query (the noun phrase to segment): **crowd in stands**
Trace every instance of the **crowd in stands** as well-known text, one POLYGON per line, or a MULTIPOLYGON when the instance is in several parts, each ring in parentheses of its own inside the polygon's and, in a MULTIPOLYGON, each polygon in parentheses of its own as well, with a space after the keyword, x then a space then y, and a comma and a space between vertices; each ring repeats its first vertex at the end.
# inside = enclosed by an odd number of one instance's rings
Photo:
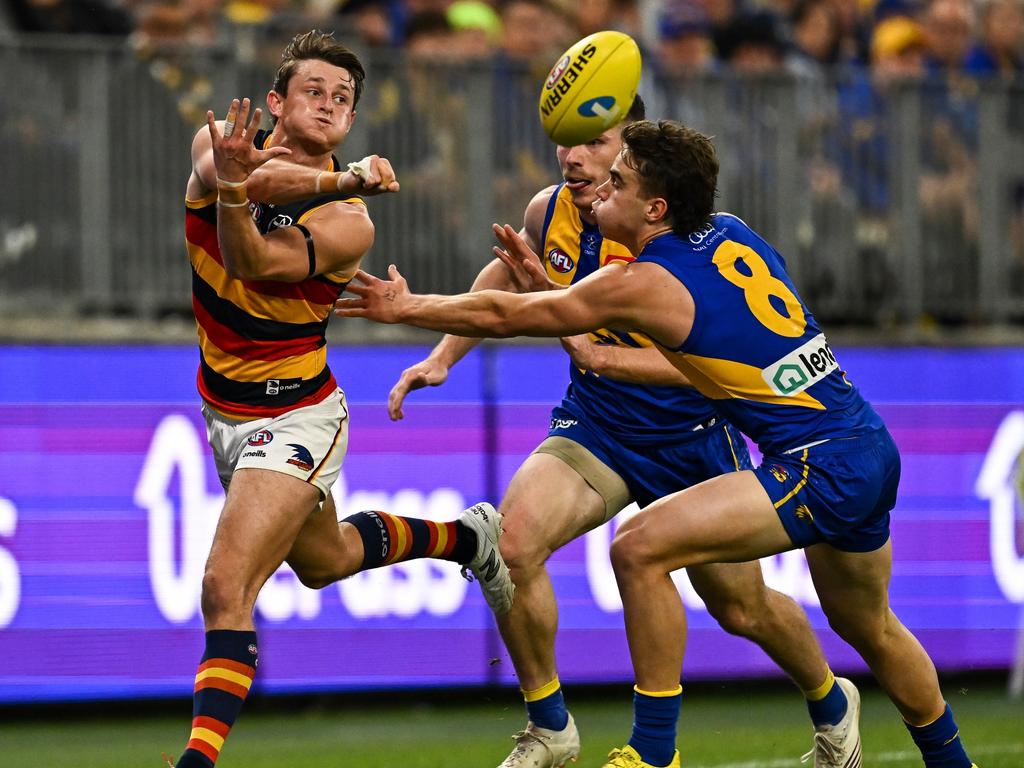
MULTIPOLYGON (((467 131, 474 130, 458 85, 427 65, 438 63, 469 67, 485 60, 528 104, 555 57, 585 34, 608 28, 631 33, 645 54, 642 88, 651 116, 680 118, 714 134, 728 148, 720 180, 726 193, 751 187, 772 190, 781 173, 796 177, 810 203, 794 224, 815 264, 833 236, 838 248, 854 243, 864 306, 876 306, 896 280, 901 206, 911 205, 923 231, 914 249, 957 267, 925 272, 926 304, 943 307, 976 288, 980 230, 979 191, 980 93, 991 84, 1017 94, 1000 130, 1010 143, 1024 140, 1024 0, 0 0, 0 34, 72 34, 115 37, 147 62, 150 74, 166 86, 186 124, 201 125, 211 100, 211 66, 193 57, 196 50, 218 50, 263 72, 272 72, 284 40, 309 27, 336 31, 337 38, 368 58, 374 83, 362 112, 374 148, 396 159, 403 175, 403 198, 413 200, 419 188, 448 239, 423 244, 427 250, 454 250, 461 239, 464 211, 438 198, 458 196, 471 181, 451 172, 466 165, 467 131), (787 131, 799 137, 799 170, 779 167, 773 138, 787 131), (771 103, 765 84, 775 80, 799 84, 791 114, 771 103), (719 88, 713 109, 703 102, 699 82, 722 80, 754 80, 754 88, 719 88), (920 154, 908 166, 907 124, 920 134, 910 142, 920 154), (713 110, 731 117, 728 125, 712 124, 713 110), (401 71, 378 64, 402 61, 414 65, 401 71), (913 104, 904 99, 907 84, 917 84, 913 104), (415 132, 391 130, 411 122, 415 132), (915 180, 908 194, 907 167, 915 180)), ((551 180, 548 145, 539 156, 526 134, 539 130, 533 118, 525 123, 493 121, 496 173, 492 186, 500 215, 522 209, 523 197, 551 180)), ((1016 164, 998 181, 1002 197, 1011 202, 1000 237, 1007 250, 1005 278, 1017 295, 1024 295, 1024 172, 1016 164)), ((836 269, 820 278, 818 290, 841 297, 848 290, 836 269)), ((758 221, 757 205, 740 200, 738 207, 758 221)))
POLYGON ((179 43, 211 43, 253 28, 288 34, 301 27, 338 28, 355 48, 401 48, 423 35, 437 57, 467 59, 495 56, 546 63, 579 37, 601 29, 618 29, 632 34, 643 46, 648 64, 667 69, 705 70, 726 67, 745 72, 762 72, 785 68, 799 73, 840 64, 857 63, 905 73, 1019 77, 1024 69, 1024 2, 1020 0, 682 0, 5 0, 0 5, 0 24, 9 30, 37 33, 74 33, 123 36, 140 48, 179 43))

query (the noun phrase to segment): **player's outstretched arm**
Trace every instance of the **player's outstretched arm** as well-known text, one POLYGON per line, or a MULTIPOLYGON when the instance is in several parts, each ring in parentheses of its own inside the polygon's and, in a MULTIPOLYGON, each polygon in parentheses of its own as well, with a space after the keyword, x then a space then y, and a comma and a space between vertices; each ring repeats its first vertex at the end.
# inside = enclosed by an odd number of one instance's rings
POLYGON ((465 336, 504 338, 518 335, 553 337, 584 332, 610 324, 632 326, 633 321, 629 314, 637 302, 617 300, 616 273, 623 269, 614 265, 599 271, 568 290, 521 294, 490 290, 452 296, 412 294, 395 266, 391 264, 387 281, 359 271, 346 289, 358 298, 340 298, 335 304, 335 314, 345 317, 361 317, 384 323, 398 323, 465 336))

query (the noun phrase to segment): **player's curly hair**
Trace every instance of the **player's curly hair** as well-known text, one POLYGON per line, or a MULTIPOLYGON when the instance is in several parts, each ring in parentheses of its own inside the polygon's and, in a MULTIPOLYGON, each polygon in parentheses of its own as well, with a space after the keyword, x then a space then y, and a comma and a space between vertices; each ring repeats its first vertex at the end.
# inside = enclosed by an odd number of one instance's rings
POLYGON ((355 53, 342 44, 334 40, 333 33, 325 33, 314 29, 295 36, 282 53, 282 60, 273 84, 273 90, 283 96, 287 95, 288 82, 302 60, 322 60, 347 70, 353 78, 354 93, 353 109, 357 104, 362 92, 365 76, 365 70, 355 53))
POLYGON ((629 124, 623 130, 622 137, 625 147, 623 161, 638 173, 642 190, 648 195, 664 198, 668 205, 670 223, 676 234, 685 237, 707 225, 714 210, 719 166, 716 152, 710 138, 678 122, 666 120, 655 122, 644 120, 629 124))

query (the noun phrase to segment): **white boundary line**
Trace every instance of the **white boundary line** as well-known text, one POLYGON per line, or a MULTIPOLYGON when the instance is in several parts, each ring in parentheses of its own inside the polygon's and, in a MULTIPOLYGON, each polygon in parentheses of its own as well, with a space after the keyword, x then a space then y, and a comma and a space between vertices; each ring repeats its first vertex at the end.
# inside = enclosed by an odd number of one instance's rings
MULTIPOLYGON (((792 768, 799 763, 799 759, 794 757, 768 760, 757 760, 741 762, 704 764, 692 768, 792 768)), ((864 753, 863 761, 865 765, 873 765, 877 763, 889 763, 920 759, 919 752, 907 750, 878 753, 864 753)), ((975 756, 1005 754, 1024 754, 1024 744, 985 745, 970 749, 970 755, 975 756)))

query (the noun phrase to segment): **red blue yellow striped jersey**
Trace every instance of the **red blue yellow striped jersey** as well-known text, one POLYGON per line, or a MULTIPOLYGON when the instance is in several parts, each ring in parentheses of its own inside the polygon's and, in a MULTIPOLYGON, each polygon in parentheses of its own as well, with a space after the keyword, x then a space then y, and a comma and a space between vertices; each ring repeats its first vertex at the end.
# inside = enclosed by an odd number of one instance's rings
MULTIPOLYGON (((642 385, 615 380, 588 372, 570 365, 571 380, 565 398, 565 406, 582 410, 590 421, 596 422, 608 433, 630 443, 674 441, 684 433, 690 434, 699 425, 707 423, 716 415, 712 404, 692 388, 642 385)), ((548 205, 542 232, 543 262, 550 278, 563 286, 575 283, 604 266, 617 261, 627 263, 634 258, 625 246, 602 237, 597 227, 583 221, 567 187, 563 183, 553 192, 548 205)), ((589 334, 594 344, 634 348, 650 346, 653 342, 641 333, 602 329, 589 334)))
POLYGON ((856 388, 848 381, 815 318, 800 299, 786 271, 783 258, 738 217, 719 212, 707 227, 684 238, 671 233, 657 237, 646 245, 636 261, 659 264, 685 285, 696 304, 692 330, 684 343, 666 356, 710 399, 731 423, 752 438, 764 453, 786 451, 818 441, 862 435, 883 428, 883 422, 856 388))
MULTIPOLYGON (((297 283, 271 280, 241 280, 227 276, 217 237, 217 194, 215 190, 199 200, 186 199, 186 243, 192 270, 193 307, 199 339, 200 361, 197 383, 201 396, 212 407, 229 415, 250 418, 273 416, 323 400, 338 386, 326 362, 326 328, 334 304, 351 278, 351 274, 335 273, 317 275, 297 283)), ((250 203, 250 212, 261 234, 304 221, 316 209, 336 201, 362 204, 362 200, 335 193, 284 205, 250 203)), ((253 142, 264 145, 269 137, 266 131, 258 132, 253 142)), ((338 159, 332 157, 332 170, 339 171, 338 159)))

